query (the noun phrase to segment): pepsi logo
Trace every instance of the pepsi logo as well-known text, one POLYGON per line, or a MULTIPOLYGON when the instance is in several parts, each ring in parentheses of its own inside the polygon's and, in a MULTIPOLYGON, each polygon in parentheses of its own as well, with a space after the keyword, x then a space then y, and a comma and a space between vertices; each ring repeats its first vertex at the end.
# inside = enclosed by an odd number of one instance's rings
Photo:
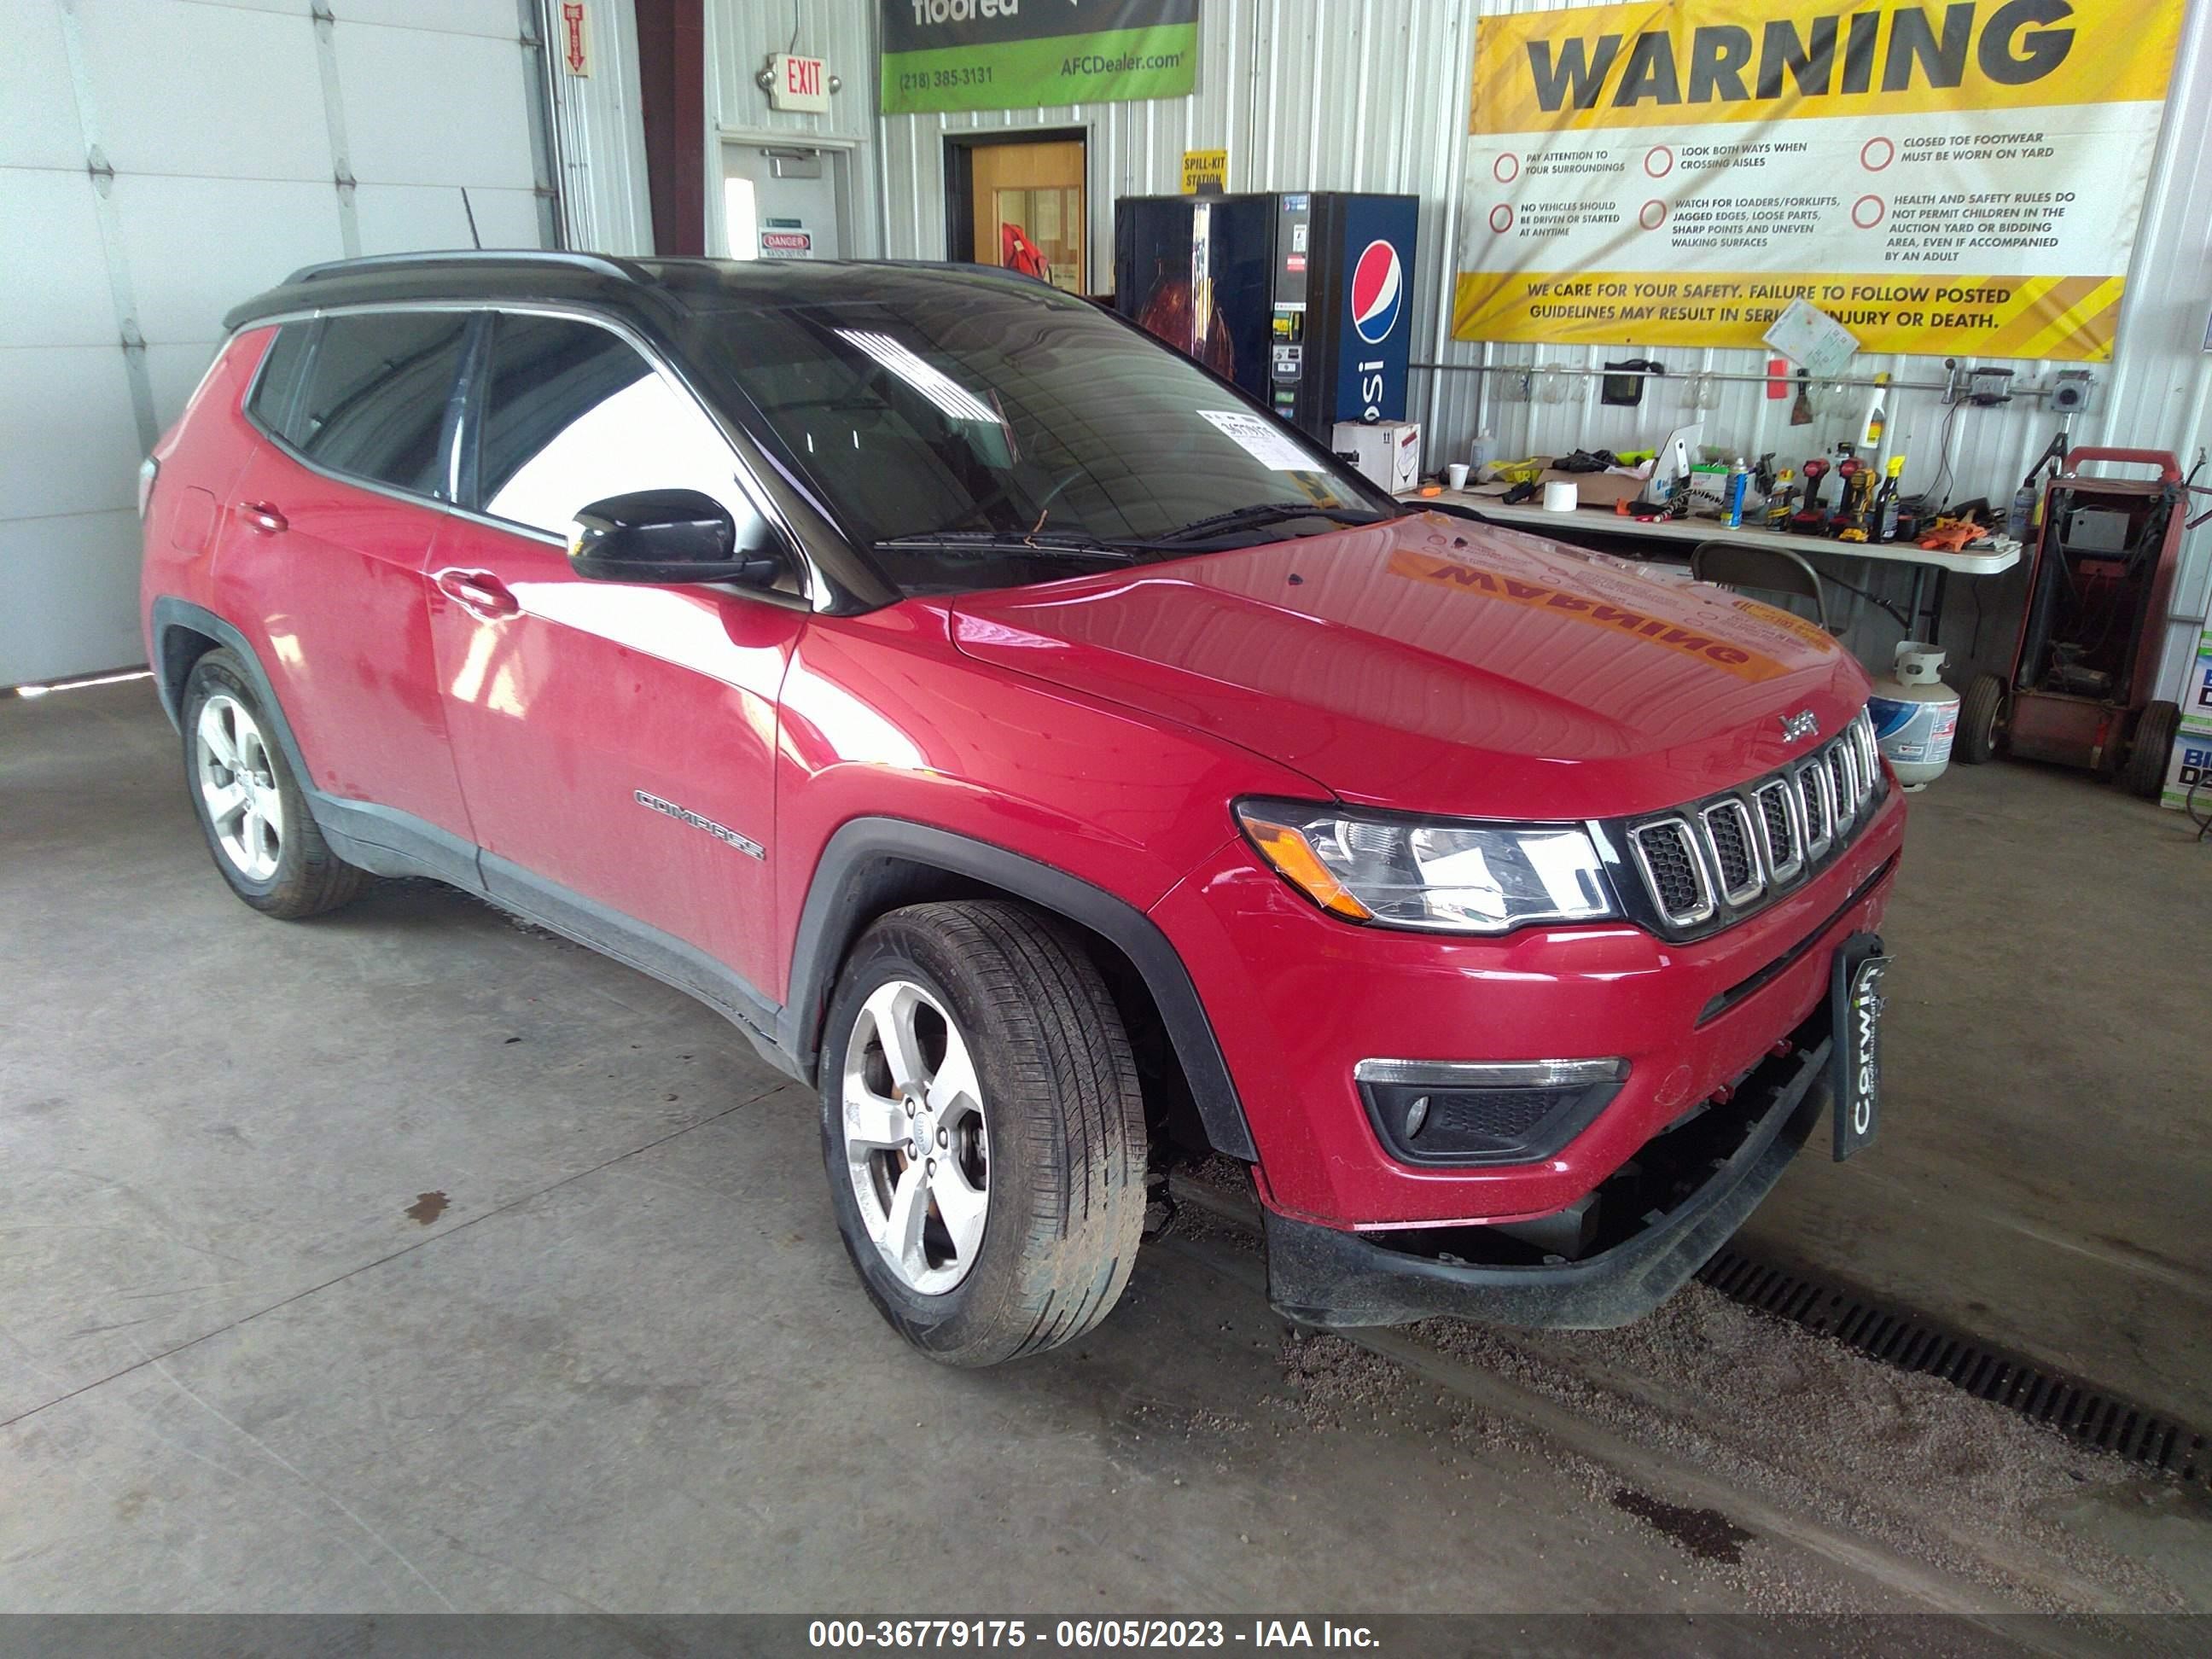
POLYGON ((1405 288, 1401 263, 1395 247, 1389 241, 1378 239, 1370 242, 1359 256, 1352 276, 1351 294, 1353 326, 1362 341, 1377 345, 1390 336, 1404 305, 1405 288))

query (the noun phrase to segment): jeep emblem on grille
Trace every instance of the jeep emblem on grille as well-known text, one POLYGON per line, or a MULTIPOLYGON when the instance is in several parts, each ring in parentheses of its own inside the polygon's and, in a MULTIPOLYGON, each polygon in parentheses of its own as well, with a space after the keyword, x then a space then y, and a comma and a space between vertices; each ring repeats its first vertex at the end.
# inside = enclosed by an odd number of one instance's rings
POLYGON ((1802 738, 1817 735, 1820 725, 1814 710, 1806 708, 1792 714, 1778 716, 1785 741, 1793 742, 1802 738))

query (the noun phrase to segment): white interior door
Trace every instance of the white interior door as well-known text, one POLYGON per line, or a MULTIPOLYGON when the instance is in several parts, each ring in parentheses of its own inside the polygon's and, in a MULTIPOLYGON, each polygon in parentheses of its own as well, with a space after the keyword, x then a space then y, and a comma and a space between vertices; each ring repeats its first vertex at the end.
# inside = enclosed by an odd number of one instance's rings
POLYGON ((836 258, 843 257, 842 225, 845 155, 838 150, 732 143, 723 148, 722 228, 725 256, 732 258, 836 258))

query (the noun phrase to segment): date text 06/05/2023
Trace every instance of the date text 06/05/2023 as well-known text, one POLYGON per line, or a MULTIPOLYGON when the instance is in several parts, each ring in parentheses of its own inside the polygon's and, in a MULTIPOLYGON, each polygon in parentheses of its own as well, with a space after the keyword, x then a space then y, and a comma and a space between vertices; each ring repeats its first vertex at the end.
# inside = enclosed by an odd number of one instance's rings
POLYGON ((979 1617, 965 1619, 826 1619, 810 1621, 807 1644, 816 1650, 1039 1649, 1060 1653, 1222 1648, 1378 1650, 1381 1643, 1369 1626, 1300 1618, 1256 1618, 1234 1623, 1218 1619, 1078 1618, 1050 1620, 979 1617))

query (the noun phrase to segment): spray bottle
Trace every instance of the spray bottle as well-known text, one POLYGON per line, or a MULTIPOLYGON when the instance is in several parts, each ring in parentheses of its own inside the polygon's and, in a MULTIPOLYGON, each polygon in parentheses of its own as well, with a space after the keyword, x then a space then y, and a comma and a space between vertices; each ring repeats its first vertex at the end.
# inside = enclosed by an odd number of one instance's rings
POLYGON ((1875 499, 1874 534, 1875 539, 1884 542, 1895 541, 1898 533, 1899 509, 1898 498, 1901 475, 1906 458, 1899 453, 1891 457, 1886 464, 1885 476, 1875 499))
POLYGON ((1856 447, 1867 457, 1869 466, 1879 465, 1881 458, 1887 424, 1886 396, 1890 376, 1884 372, 1877 374, 1856 447))

